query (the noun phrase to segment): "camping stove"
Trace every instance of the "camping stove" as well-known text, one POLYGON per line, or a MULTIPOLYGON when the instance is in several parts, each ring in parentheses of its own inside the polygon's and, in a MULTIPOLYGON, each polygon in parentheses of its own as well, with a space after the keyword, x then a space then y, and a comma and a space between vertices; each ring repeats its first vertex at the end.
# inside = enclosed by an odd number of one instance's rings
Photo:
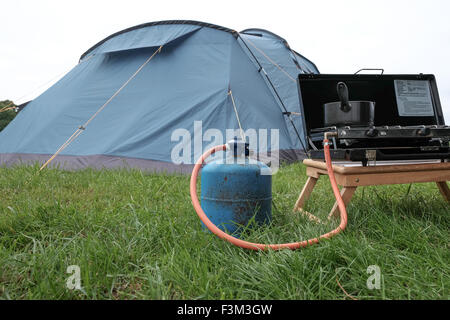
POLYGON ((415 160, 432 159, 444 161, 450 161, 450 126, 445 125, 434 75, 365 75, 361 74, 347 75, 299 75, 298 82, 303 118, 303 127, 307 143, 307 153, 310 158, 323 159, 323 148, 322 141, 326 132, 334 132, 331 142, 331 155, 333 160, 360 161, 365 165, 370 161, 415 160), (340 104, 346 105, 347 109, 360 106, 368 101, 374 105, 375 115, 358 118, 362 111, 356 110, 350 115, 339 109, 340 104), (335 109, 333 115, 336 114, 336 125, 330 125, 330 116, 325 114, 325 109, 331 105, 335 109), (343 95, 335 91, 343 82, 349 91, 343 95), (347 117, 349 123, 345 123, 347 117))

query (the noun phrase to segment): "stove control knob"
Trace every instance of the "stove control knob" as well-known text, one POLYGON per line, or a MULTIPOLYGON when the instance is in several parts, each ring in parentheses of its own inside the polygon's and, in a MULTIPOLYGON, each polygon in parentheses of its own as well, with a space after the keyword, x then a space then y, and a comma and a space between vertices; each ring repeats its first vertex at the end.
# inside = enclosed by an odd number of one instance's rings
POLYGON ((430 128, 422 128, 418 130, 417 131, 417 135, 422 136, 428 136, 431 132, 430 128))
POLYGON ((378 134, 378 130, 374 128, 370 128, 367 132, 366 130, 366 136, 371 137, 376 137, 378 134))

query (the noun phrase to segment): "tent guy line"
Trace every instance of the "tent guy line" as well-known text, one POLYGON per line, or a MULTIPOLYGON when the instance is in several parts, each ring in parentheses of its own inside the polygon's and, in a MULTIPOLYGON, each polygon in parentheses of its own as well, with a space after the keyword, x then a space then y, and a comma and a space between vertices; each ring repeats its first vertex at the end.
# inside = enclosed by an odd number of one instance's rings
MULTIPOLYGON (((157 53, 160 53, 163 46, 161 45, 135 72, 112 96, 98 109, 96 113, 89 118, 83 125, 79 127, 65 143, 48 159, 41 167, 38 171, 41 171, 48 166, 53 159, 71 143, 84 131, 89 124, 108 104, 128 85, 139 73, 153 58, 157 53)), ((86 59, 92 58, 91 56, 86 59)))
POLYGON ((228 95, 230 96, 233 106, 235 112, 236 118, 237 119, 240 131, 240 133, 242 141, 246 141, 244 133, 240 120, 238 112, 236 106, 234 98, 232 92, 231 88, 229 88, 228 95))
POLYGON ((281 71, 290 79, 294 82, 296 83, 298 81, 294 78, 286 71, 274 61, 262 50, 255 45, 251 40, 247 39, 248 42, 265 57, 267 60, 281 71))

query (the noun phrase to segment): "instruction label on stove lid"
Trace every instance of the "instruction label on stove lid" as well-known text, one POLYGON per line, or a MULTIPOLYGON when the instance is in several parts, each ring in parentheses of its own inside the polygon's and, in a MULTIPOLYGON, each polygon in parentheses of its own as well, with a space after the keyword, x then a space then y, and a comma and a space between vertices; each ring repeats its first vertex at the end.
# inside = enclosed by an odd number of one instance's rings
POLYGON ((399 116, 405 116, 416 117, 423 116, 433 116, 434 112, 433 107, 429 82, 425 80, 394 80, 395 89, 398 108, 399 116))

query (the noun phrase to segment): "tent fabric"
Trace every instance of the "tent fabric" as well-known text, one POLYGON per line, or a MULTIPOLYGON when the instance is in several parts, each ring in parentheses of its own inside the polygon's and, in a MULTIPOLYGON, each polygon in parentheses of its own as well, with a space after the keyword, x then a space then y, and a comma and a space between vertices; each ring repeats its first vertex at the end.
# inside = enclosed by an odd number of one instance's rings
MULTIPOLYGON (((296 83, 271 63, 251 45, 250 41, 266 54, 295 79, 298 73, 319 73, 313 63, 288 48, 286 41, 269 32, 258 29, 259 35, 252 35, 249 31, 238 33, 230 29, 200 22, 184 21, 164 21, 142 25, 125 30, 105 39, 83 54, 78 65, 53 86, 27 105, 0 134, 0 164, 9 166, 19 163, 45 162, 72 134, 76 129, 94 114, 162 44, 163 48, 142 70, 108 105, 89 125, 83 133, 54 159, 52 164, 64 169, 133 167, 148 170, 175 172, 188 172, 202 151, 192 149, 189 163, 177 164, 172 163, 171 154, 174 147, 180 141, 172 141, 172 133, 178 129, 185 129, 194 137, 194 121, 202 121, 202 130, 217 129, 226 137, 226 130, 239 128, 229 90, 231 90, 243 129, 278 129, 281 161, 295 161, 305 156, 301 146, 304 141, 301 117, 291 117, 292 123, 284 112, 301 112, 296 83)), ((209 144, 203 141, 203 148, 209 144)))

